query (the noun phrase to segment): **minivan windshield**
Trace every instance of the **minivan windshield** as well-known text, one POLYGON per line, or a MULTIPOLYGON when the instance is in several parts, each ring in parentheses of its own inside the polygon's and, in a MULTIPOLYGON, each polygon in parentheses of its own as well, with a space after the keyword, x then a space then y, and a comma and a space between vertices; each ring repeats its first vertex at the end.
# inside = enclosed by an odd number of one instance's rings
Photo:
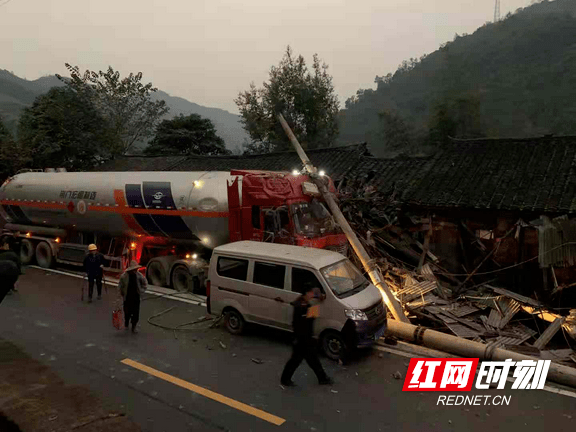
POLYGON ((339 298, 346 297, 361 291, 369 285, 369 283, 366 279, 352 263, 347 259, 345 259, 329 266, 322 268, 321 272, 334 294, 339 298))

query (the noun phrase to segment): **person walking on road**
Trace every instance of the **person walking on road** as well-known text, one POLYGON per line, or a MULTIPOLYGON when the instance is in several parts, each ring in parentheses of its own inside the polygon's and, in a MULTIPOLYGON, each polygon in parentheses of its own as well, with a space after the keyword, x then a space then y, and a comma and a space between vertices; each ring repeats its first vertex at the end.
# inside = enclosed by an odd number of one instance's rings
POLYGON ((306 292, 291 303, 294 307, 293 324, 295 339, 293 346, 293 352, 291 357, 285 366, 281 378, 281 384, 285 386, 294 386, 292 379, 293 374, 304 358, 308 364, 314 371, 321 385, 328 385, 333 384, 333 380, 327 376, 321 364, 316 352, 315 342, 313 338, 313 329, 314 321, 318 314, 317 310, 318 306, 311 303, 314 301, 322 301, 323 296, 319 289, 309 285, 306 288, 306 292))
MULTIPOLYGON (((0 260, 5 261, 11 261, 16 265, 17 269, 17 273, 16 277, 11 276, 7 276, 7 278, 4 282, 9 283, 10 287, 6 293, 7 294, 11 294, 17 291, 15 284, 20 274, 22 274, 21 269, 21 264, 20 255, 13 251, 10 247, 10 239, 4 239, 0 251, 0 260)), ((12 270, 9 270, 9 274, 13 272, 12 270)))
POLYGON ((104 256, 98 252, 98 247, 94 244, 90 244, 88 248, 89 253, 84 260, 84 269, 87 274, 89 286, 88 301, 90 303, 92 302, 94 283, 96 283, 98 296, 99 301, 102 297, 102 282, 104 262, 104 256))
POLYGON ((137 333, 137 326, 139 319, 141 295, 147 290, 147 283, 146 278, 137 270, 142 267, 137 261, 132 260, 129 266, 119 280, 119 291, 123 300, 125 327, 127 330, 131 321, 132 325, 132 332, 137 333))

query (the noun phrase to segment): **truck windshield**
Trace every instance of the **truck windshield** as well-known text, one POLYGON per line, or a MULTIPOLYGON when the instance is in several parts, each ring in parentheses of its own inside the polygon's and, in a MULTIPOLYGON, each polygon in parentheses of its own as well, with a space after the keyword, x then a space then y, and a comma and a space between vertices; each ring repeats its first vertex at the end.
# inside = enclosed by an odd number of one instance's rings
POLYGON ((308 203, 308 202, 292 204, 291 209, 296 230, 297 233, 309 237, 313 237, 322 235, 326 233, 330 233, 335 231, 335 223, 332 217, 323 204, 314 199, 312 202, 308 203))
POLYGON ((329 286, 337 297, 343 298, 361 291, 369 285, 369 283, 366 279, 350 261, 346 259, 321 269, 321 272, 329 286))

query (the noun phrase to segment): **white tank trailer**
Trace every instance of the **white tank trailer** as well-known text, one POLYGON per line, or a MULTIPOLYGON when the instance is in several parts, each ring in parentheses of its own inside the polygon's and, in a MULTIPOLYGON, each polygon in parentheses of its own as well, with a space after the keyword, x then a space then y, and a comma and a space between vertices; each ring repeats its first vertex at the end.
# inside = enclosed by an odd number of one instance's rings
POLYGON ((32 172, 16 175, 0 189, 1 213, 8 223, 53 227, 84 232, 100 231, 115 236, 147 235, 164 237, 177 242, 203 241, 214 247, 228 242, 228 220, 227 181, 235 178, 228 172, 100 172, 58 173, 32 172))

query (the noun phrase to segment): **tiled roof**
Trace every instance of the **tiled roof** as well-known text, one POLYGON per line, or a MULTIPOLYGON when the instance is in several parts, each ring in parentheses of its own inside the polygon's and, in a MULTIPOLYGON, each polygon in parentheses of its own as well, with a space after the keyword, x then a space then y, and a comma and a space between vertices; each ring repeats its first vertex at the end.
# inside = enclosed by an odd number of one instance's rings
POLYGON ((543 137, 527 139, 502 139, 454 140, 451 146, 429 158, 410 158, 373 161, 373 168, 381 173, 380 178, 370 181, 382 192, 390 192, 394 183, 399 190, 399 198, 402 203, 419 206, 451 208, 510 210, 555 213, 576 212, 576 137, 543 137))
MULTIPOLYGON (((98 167, 98 171, 228 171, 234 169, 282 171, 290 171, 301 168, 302 164, 296 152, 278 152, 259 155, 237 156, 175 156, 163 157, 129 156, 119 157, 98 167)), ((307 153, 313 164, 331 175, 339 176, 343 173, 363 155, 369 154, 366 144, 357 144, 348 146, 308 150, 307 153)))

